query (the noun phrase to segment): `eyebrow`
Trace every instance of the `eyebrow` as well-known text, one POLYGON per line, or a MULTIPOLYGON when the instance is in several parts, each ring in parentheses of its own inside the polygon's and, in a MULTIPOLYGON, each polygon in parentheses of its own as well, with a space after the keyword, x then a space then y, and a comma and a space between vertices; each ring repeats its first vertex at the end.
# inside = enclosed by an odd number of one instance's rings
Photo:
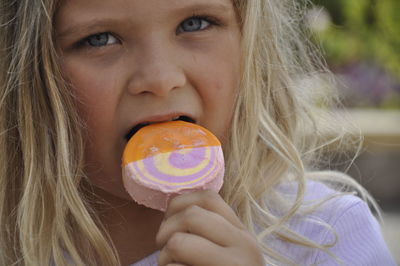
MULTIPOLYGON (((97 28, 102 28, 106 26, 115 25, 127 25, 121 21, 124 19, 112 18, 103 18, 99 19, 97 18, 73 24, 55 35, 58 38, 64 38, 69 35, 78 34, 82 34, 87 33, 96 29, 97 28)), ((203 12, 212 10, 215 12, 227 13, 225 12, 233 11, 233 7, 226 4, 220 3, 199 3, 197 4, 189 5, 177 8, 171 11, 171 16, 175 16, 179 14, 190 12, 203 12)))
POLYGON ((104 18, 102 19, 93 19, 73 24, 65 29, 59 33, 56 33, 56 38, 62 38, 60 39, 67 37, 68 35, 81 34, 85 34, 91 31, 96 30, 96 28, 101 28, 112 25, 120 25, 122 24, 120 20, 119 19, 109 18, 104 18))

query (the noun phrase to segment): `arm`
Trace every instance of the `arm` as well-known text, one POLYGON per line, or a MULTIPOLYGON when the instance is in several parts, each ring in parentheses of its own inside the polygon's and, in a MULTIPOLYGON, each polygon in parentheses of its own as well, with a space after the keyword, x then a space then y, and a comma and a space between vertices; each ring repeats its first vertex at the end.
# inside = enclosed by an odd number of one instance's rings
MULTIPOLYGON (((385 265, 387 266, 396 265, 382 236, 380 225, 372 214, 367 204, 360 199, 348 208, 333 222, 332 226, 338 236, 336 245, 329 249, 334 254, 342 261, 344 265, 361 265, 366 266, 371 265, 385 265)), ((320 251, 316 257, 315 264, 326 265, 341 265, 325 252, 320 251)), ((328 234, 322 243, 332 242, 334 236, 328 234)))

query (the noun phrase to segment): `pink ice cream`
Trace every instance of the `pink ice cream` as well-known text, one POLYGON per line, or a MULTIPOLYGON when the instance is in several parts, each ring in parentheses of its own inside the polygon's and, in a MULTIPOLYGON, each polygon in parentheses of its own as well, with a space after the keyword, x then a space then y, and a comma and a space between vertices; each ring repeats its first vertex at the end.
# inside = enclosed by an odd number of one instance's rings
POLYGON ((123 181, 125 188, 133 199, 138 203, 157 210, 165 211, 170 199, 177 195, 200 190, 212 190, 218 192, 223 185, 224 165, 224 159, 222 149, 219 140, 207 130, 195 124, 181 121, 174 121, 150 125, 143 128, 136 133, 127 144, 122 159, 122 167, 123 181))

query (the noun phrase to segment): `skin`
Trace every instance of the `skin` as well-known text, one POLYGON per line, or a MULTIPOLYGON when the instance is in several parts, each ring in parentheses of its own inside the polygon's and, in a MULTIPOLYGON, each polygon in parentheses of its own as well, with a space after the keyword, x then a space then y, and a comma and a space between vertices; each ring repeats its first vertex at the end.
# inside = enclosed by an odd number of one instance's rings
POLYGON ((217 193, 207 191, 178 196, 171 201, 165 214, 136 204, 123 188, 120 165, 122 152, 127 142, 125 136, 133 126, 140 122, 162 122, 179 115, 187 115, 216 135, 224 145, 227 139, 240 75, 240 31, 233 4, 228 0, 64 0, 55 16, 56 42, 63 74, 78 99, 80 112, 87 124, 86 172, 97 196, 107 203, 98 205, 99 214, 118 252, 122 265, 128 265, 161 248, 158 265, 262 265, 262 256, 255 239, 244 227, 232 210, 217 193), (193 15, 206 17, 196 19, 193 15))

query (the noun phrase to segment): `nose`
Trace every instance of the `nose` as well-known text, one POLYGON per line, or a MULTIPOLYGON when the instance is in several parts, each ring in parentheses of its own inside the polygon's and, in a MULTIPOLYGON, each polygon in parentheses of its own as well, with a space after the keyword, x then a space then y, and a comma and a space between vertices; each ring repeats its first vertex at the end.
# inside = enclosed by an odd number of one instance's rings
POLYGON ((164 44, 157 44, 152 46, 148 45, 146 48, 141 50, 135 58, 133 63, 135 66, 129 81, 128 89, 130 94, 135 95, 149 93, 162 97, 167 96, 169 92, 177 88, 180 88, 184 86, 186 82, 186 77, 182 68, 179 64, 179 56, 174 55, 173 49, 172 49, 164 44))

